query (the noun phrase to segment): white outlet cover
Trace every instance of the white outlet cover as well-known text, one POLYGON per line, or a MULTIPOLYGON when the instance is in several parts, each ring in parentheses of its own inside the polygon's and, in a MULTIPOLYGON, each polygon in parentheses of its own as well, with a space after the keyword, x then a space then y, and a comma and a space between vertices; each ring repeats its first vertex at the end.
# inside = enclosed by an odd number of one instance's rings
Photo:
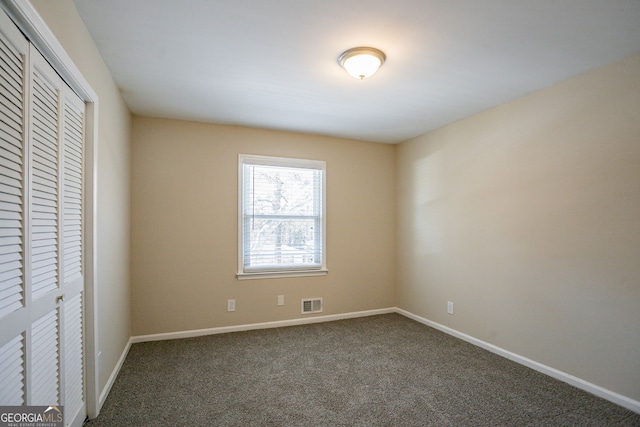
POLYGON ((454 313, 454 303, 452 301, 448 301, 447 308, 447 313, 453 315, 454 313))

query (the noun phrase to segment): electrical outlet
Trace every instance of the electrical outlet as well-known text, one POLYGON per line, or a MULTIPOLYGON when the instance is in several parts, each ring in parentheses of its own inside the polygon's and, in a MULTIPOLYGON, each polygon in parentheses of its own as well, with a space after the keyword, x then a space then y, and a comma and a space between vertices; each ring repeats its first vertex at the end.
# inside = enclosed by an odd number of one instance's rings
POLYGON ((284 304, 284 295, 278 295, 277 304, 279 306, 283 306, 284 304))
POLYGON ((227 301, 227 311, 230 312, 234 312, 236 309, 236 301, 235 299, 231 299, 227 301))
POLYGON ((448 301, 447 306, 447 310, 448 314, 453 315, 454 313, 454 302, 450 301, 448 301))

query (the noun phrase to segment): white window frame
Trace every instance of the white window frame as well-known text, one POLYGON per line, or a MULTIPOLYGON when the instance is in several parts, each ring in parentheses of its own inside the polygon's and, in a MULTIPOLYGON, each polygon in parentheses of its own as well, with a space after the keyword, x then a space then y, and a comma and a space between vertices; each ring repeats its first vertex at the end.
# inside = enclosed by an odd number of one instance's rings
POLYGON ((238 164, 238 268, 237 278, 240 280, 266 278, 312 276, 326 275, 328 271, 326 265, 326 161, 251 155, 240 154, 238 164), (270 267, 264 270, 257 270, 245 271, 243 259, 245 251, 243 203, 244 199, 244 164, 299 168, 322 170, 321 209, 321 258, 319 266, 293 268, 289 266, 281 268, 270 267))

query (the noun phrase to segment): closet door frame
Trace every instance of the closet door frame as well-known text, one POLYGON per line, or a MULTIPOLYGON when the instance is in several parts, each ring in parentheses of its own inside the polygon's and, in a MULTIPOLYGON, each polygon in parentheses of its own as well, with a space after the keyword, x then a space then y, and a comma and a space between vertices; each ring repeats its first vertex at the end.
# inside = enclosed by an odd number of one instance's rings
POLYGON ((49 28, 29 2, 17 0, 0 0, 0 6, 53 67, 66 83, 85 102, 85 166, 84 215, 84 275, 85 283, 84 332, 85 383, 87 416, 91 419, 97 417, 103 402, 101 398, 99 388, 97 294, 95 287, 97 280, 96 224, 97 202, 97 181, 98 97, 49 28))

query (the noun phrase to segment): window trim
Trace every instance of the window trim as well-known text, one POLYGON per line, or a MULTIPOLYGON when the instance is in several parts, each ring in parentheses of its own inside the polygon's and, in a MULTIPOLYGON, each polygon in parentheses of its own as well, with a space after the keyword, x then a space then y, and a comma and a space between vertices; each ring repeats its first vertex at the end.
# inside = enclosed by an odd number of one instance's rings
POLYGON ((239 154, 238 160, 238 263, 236 276, 238 280, 269 278, 296 277, 323 276, 328 273, 326 265, 326 167, 326 161, 294 158, 239 154), (244 237, 243 196, 244 178, 243 167, 245 163, 257 165, 275 166, 297 168, 317 169, 322 171, 321 208, 321 220, 322 224, 321 241, 321 261, 319 267, 307 267, 279 269, 275 268, 261 271, 244 271, 244 237))

